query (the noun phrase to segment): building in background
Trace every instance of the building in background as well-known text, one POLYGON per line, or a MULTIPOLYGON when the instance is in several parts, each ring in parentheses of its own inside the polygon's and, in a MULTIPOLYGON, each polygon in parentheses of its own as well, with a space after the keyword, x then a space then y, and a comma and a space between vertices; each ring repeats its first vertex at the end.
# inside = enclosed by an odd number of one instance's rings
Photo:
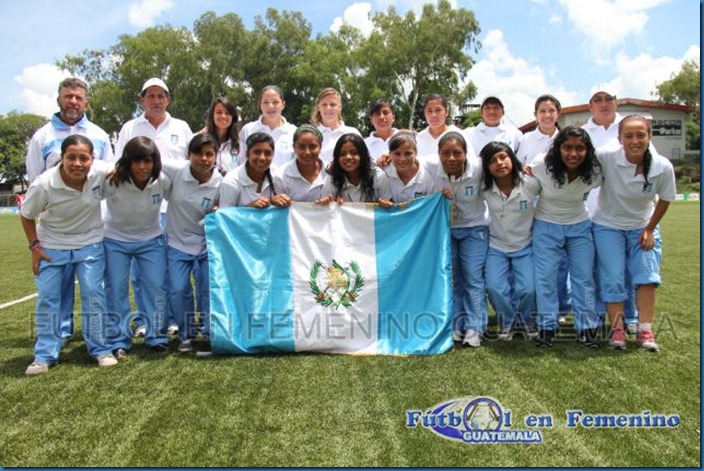
MULTIPOLYGON (((660 154, 670 159, 674 159, 684 157, 686 146, 686 119, 691 110, 689 106, 629 98, 617 99, 617 112, 623 117, 632 114, 637 114, 651 120, 653 133, 652 138, 653 144, 660 154)), ((581 126, 585 124, 591 115, 588 104, 562 107, 558 123, 560 127, 570 125, 581 126)), ((538 123, 534 120, 518 128, 524 133, 534 130, 538 123)))

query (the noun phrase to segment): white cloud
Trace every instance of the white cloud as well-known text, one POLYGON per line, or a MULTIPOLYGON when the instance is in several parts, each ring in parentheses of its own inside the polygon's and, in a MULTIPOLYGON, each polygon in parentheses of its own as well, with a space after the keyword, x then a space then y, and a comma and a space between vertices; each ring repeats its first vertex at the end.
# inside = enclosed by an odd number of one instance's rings
POLYGON ((585 46, 596 61, 602 63, 608 58, 612 49, 624 43, 626 39, 641 35, 649 19, 647 11, 670 0, 559 0, 560 5, 565 8, 569 19, 579 33, 585 36, 585 46))
POLYGON ((641 53, 632 58, 622 52, 618 53, 616 59, 616 69, 617 77, 609 83, 614 86, 616 96, 652 100, 656 100, 656 85, 670 79, 673 73, 677 74, 680 70, 684 61, 700 55, 700 46, 692 45, 680 59, 666 56, 660 57, 654 57, 646 53, 641 53))
POLYGON ((130 24, 139 28, 145 28, 153 26, 156 18, 160 16, 164 12, 172 9, 174 5, 173 0, 141 0, 130 4, 129 9, 128 16, 130 24))
MULTIPOLYGON (((356 2, 345 9, 342 17, 335 17, 330 27, 330 31, 337 32, 343 24, 347 24, 356 27, 366 36, 370 34, 373 28, 373 24, 371 20, 372 10, 372 4, 367 2, 356 2)), ((437 4, 437 0, 376 0, 374 8, 375 12, 386 12, 388 8, 392 6, 396 8, 398 13, 402 15, 409 11, 413 11, 419 17, 422 13, 423 8, 426 3, 437 4)), ((450 5, 454 8, 458 8, 457 0, 450 0, 450 5)))
POLYGON ((694 60, 699 61, 701 56, 700 46, 696 45, 691 45, 688 49, 684 55, 684 59, 687 60, 694 60))
POLYGON ((343 17, 336 17, 333 22, 330 28, 331 32, 338 32, 341 26, 345 24, 358 28, 362 33, 363 35, 367 36, 371 33, 373 26, 370 15, 372 7, 370 3, 354 3, 346 8, 343 14, 343 17))
POLYGON ((49 117, 59 109, 56 100, 58 93, 58 84, 70 74, 62 70, 51 64, 41 63, 23 68, 21 75, 15 76, 14 80, 22 86, 22 90, 20 95, 25 107, 26 112, 46 117, 49 117))
POLYGON ((550 93, 556 96, 561 102, 563 106, 568 106, 576 103, 578 94, 566 91, 563 87, 548 84, 548 75, 541 67, 531 64, 523 58, 515 57, 508 48, 501 30, 490 30, 482 41, 483 47, 483 55, 488 59, 483 59, 477 62, 469 72, 468 77, 477 86, 478 92, 474 103, 480 103, 486 97, 491 95, 498 96, 504 104, 506 117, 516 125, 520 126, 534 119, 533 112, 535 99, 540 95, 550 93))
MULTIPOLYGON (((414 11, 419 16, 422 12, 423 8, 426 3, 431 3, 437 5, 438 1, 436 0, 377 0, 376 4, 378 11, 386 11, 389 6, 393 6, 401 12, 410 11, 414 11)), ((457 0, 450 0, 450 4, 452 8, 457 8, 458 4, 457 0)))

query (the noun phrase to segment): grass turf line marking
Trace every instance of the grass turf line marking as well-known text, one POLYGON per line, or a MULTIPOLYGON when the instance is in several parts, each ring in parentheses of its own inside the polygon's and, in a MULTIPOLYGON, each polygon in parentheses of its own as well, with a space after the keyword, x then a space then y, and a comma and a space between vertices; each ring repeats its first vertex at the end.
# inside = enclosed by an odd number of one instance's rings
POLYGON ((10 307, 15 305, 32 299, 37 297, 38 293, 33 293, 33 294, 26 296, 22 298, 11 301, 0 305, 0 310, 10 307))

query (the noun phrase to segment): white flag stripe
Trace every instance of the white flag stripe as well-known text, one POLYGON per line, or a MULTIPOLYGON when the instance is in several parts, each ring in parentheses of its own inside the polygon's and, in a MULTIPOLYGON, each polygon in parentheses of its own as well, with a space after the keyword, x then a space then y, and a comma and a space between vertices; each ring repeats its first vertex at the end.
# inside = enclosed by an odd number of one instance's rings
POLYGON ((363 205, 347 204, 340 206, 333 203, 326 208, 304 205, 294 205, 290 211, 291 256, 294 283, 295 343, 297 351, 311 351, 345 353, 376 353, 378 303, 377 296, 374 220, 373 211, 364 210, 363 205), (341 301, 341 296, 350 289, 356 288, 355 279, 357 275, 349 264, 357 263, 359 275, 365 280, 353 302, 347 307, 341 301), (321 295, 326 295, 333 304, 326 307, 320 304, 312 290, 311 283, 320 289, 321 295), (309 239, 320 239, 328 244, 310 244, 309 239), (315 262, 323 263, 318 268, 316 277, 312 277, 315 262), (319 247, 328 248, 325 253, 319 247))

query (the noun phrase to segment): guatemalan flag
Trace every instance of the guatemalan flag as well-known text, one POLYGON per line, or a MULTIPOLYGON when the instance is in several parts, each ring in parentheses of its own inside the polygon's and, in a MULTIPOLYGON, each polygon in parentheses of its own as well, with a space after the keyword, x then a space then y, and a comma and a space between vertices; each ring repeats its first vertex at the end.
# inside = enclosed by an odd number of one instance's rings
POLYGON ((295 202, 290 208, 223 208, 205 217, 210 271, 211 349, 216 354, 313 351, 318 352, 360 354, 438 354, 452 349, 451 326, 452 311, 449 201, 438 193, 389 209, 358 203, 319 205, 295 202))

